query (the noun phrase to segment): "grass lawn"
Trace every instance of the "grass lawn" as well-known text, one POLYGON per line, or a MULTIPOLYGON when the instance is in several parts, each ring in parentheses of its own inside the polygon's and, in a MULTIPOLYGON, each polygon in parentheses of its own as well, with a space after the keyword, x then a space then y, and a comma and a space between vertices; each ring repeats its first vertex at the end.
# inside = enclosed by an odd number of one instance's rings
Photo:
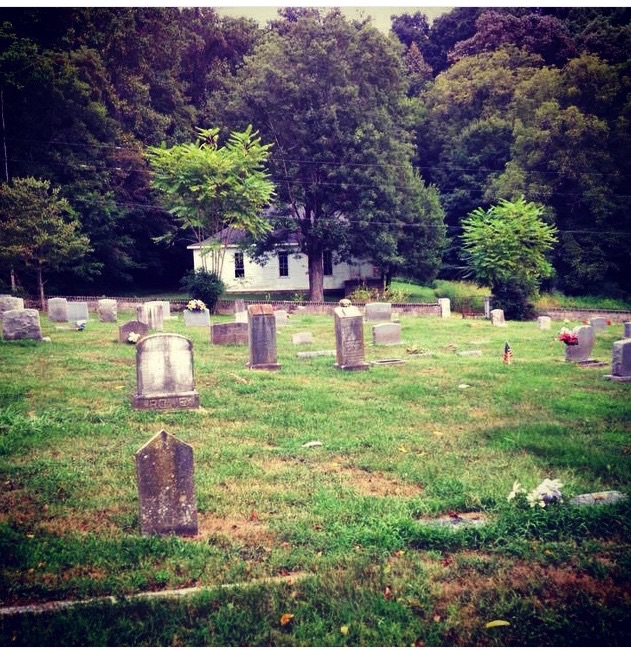
MULTIPOLYGON (((2 607, 114 595, 117 602, 97 602, 67 610, 0 616, 1 645, 112 646, 230 645, 341 646, 627 646, 631 641, 631 498, 614 505, 580 508, 567 503, 573 495, 608 489, 631 494, 631 385, 607 381, 613 342, 623 335, 619 324, 598 335, 593 355, 606 367, 581 367, 565 362, 563 344, 556 340, 560 322, 543 332, 532 321, 496 328, 482 319, 403 317, 401 346, 373 347, 370 324, 365 324, 366 360, 404 358, 405 365, 379 366, 358 373, 335 370, 333 357, 296 358, 296 351, 335 349, 333 318, 296 314, 278 332, 278 372, 248 370, 246 346, 211 346, 207 329, 185 327, 182 318, 165 322, 165 330, 186 335, 193 341, 195 380, 202 408, 194 411, 135 411, 130 404, 136 385, 135 346, 117 343, 117 324, 99 323, 94 313, 85 331, 61 328, 42 315, 42 327, 52 343, 0 342, 0 603, 2 607), (193 446, 200 534, 194 538, 140 536, 134 453, 162 428, 193 446), (515 480, 530 491, 545 478, 560 479, 565 502, 542 510, 506 500, 515 480), (134 593, 203 586, 189 598, 133 599, 134 593), (291 344, 292 333, 312 331, 316 343, 298 347, 291 344), (439 516, 485 523, 454 528, 438 525, 439 516), (501 362, 506 340, 513 350, 513 364, 501 362)), ((118 324, 136 317, 123 311, 118 324)))

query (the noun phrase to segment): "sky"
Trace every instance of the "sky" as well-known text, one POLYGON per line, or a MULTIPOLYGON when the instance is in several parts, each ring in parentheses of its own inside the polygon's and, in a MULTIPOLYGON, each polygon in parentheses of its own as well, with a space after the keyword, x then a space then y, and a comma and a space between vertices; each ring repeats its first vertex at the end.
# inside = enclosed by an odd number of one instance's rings
POLYGON ((213 5, 220 15, 227 15, 235 17, 245 16, 256 19, 263 27, 268 20, 276 18, 279 7, 284 6, 306 6, 339 7, 350 19, 370 16, 375 27, 383 31, 389 31, 391 26, 390 16, 406 13, 413 14, 418 11, 424 13, 430 21, 444 12, 449 11, 450 7, 396 6, 373 6, 368 3, 357 3, 341 2, 328 4, 303 2, 299 3, 285 3, 244 6, 230 6, 218 4, 213 5))

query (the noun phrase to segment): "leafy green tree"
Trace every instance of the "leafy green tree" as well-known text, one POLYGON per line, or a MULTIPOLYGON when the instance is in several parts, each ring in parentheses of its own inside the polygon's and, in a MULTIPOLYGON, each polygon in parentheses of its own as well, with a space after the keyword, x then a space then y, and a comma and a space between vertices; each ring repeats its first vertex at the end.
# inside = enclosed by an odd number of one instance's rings
MULTIPOLYGON (((376 237, 386 238, 384 223, 392 224, 404 208, 398 197, 398 190, 405 194, 409 183, 419 182, 409 172, 398 174, 393 171, 410 167, 413 151, 408 125, 412 106, 406 95, 407 83, 400 44, 382 34, 368 22, 347 21, 339 11, 320 12, 314 9, 287 9, 249 56, 235 78, 227 100, 224 121, 257 124, 266 140, 275 143, 270 158, 270 170, 277 183, 278 201, 284 214, 276 219, 277 232, 282 228, 298 234, 302 252, 308 257, 310 300, 323 300, 323 254, 328 250, 338 258, 367 253, 365 243, 374 235, 373 250, 377 247, 376 237)), ((396 255, 396 238, 390 233, 383 257, 396 255)), ((258 247, 270 249, 279 240, 269 237, 258 247)))
MULTIPOLYGON (((265 168, 271 145, 263 144, 250 124, 243 132, 233 131, 224 147, 218 145, 220 128, 198 129, 199 138, 194 142, 169 147, 148 147, 147 156, 153 171, 152 185, 160 191, 164 205, 174 217, 178 228, 192 234, 196 243, 206 242, 202 250, 206 270, 221 276, 224 256, 231 229, 237 229, 258 237, 270 229, 269 222, 260 213, 273 199, 274 187, 265 168)), ((166 238, 172 237, 174 233, 167 233, 166 238)))
POLYGON ((61 197, 59 188, 51 189, 50 181, 28 178, 14 178, 11 183, 0 184, 0 259, 15 268, 35 272, 41 309, 45 309, 44 274, 48 271, 70 269, 91 250, 88 237, 80 232, 80 225, 67 201, 61 197))
POLYGON ((520 197, 514 201, 503 200, 486 210, 479 208, 471 212, 463 222, 463 256, 471 274, 479 285, 491 287, 496 300, 509 302, 500 303, 509 318, 523 318, 530 317, 527 300, 536 294, 542 280, 553 275, 553 268, 547 256, 557 241, 556 228, 543 221, 544 208, 520 197))

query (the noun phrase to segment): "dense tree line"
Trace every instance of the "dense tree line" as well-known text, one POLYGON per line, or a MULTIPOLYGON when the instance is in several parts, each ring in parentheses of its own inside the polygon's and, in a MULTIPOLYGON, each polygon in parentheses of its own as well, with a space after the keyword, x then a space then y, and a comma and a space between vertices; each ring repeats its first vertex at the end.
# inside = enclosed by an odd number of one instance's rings
MULTIPOLYGON (((270 148, 269 170, 276 189, 275 225, 299 231, 317 296, 323 249, 341 258, 360 252, 369 254, 387 278, 397 273, 427 281, 438 275, 460 278, 464 267, 462 222, 475 210, 520 197, 544 206, 543 218, 557 229, 558 239, 551 256, 555 273, 548 282, 568 292, 631 293, 631 250, 629 145, 631 112, 631 10, 624 8, 455 8, 430 23, 421 11, 393 16, 391 34, 382 34, 367 20, 350 20, 335 10, 285 8, 264 28, 251 20, 222 17, 211 8, 4 8, 0 10, 0 99, 2 138, 2 184, 29 177, 44 182, 69 204, 69 217, 90 243, 70 267, 49 270, 47 291, 108 293, 131 287, 176 285, 191 263, 185 232, 180 230, 166 247, 164 235, 174 231, 175 217, 165 210, 153 184, 147 153, 151 147, 194 143, 200 129, 218 128, 221 139, 251 125, 270 148)), ((11 271, 24 288, 34 293, 35 280, 27 266, 0 254, 0 289, 8 290, 11 271)), ((275 242, 271 235, 252 242, 252 250, 262 257, 275 242)))

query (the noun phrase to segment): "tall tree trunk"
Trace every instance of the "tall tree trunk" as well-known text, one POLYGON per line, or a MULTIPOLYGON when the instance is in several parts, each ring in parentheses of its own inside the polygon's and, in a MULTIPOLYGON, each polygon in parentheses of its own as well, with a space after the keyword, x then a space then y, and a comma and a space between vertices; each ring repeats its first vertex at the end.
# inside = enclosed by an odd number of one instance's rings
POLYGON ((44 288, 43 275, 41 266, 38 266, 37 273, 37 278, 39 291, 40 303, 40 308, 42 312, 46 310, 44 288))
POLYGON ((308 256, 309 293, 309 300, 313 302, 324 302, 324 285, 323 258, 321 249, 316 251, 309 251, 308 256))

